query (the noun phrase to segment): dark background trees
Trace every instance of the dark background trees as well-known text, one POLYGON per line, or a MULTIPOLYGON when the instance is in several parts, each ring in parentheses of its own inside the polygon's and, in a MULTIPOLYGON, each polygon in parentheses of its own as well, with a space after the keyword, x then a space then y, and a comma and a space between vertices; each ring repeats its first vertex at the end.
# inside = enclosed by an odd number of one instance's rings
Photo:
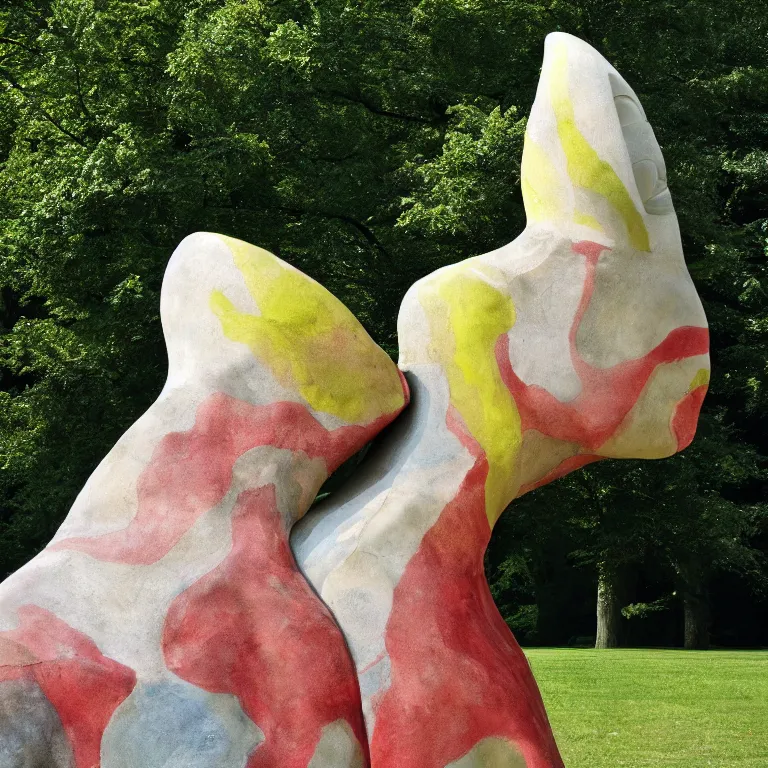
POLYGON ((196 229, 219 231, 265 246, 321 281, 347 303, 385 349, 396 354, 395 316, 401 297, 411 282, 439 266, 496 247, 518 235, 524 222, 518 170, 526 116, 533 100, 545 33, 561 29, 586 39, 612 60, 640 95, 664 151, 690 269, 706 306, 712 329, 713 377, 697 439, 688 451, 666 462, 598 464, 520 500, 504 517, 486 560, 498 605, 523 642, 564 643, 594 640, 598 584, 602 639, 608 644, 768 645, 767 381, 768 339, 768 19, 763 0, 549 0, 447 0, 350 2, 287 0, 15 0, 0 10, 0 566, 13 572, 49 540, 93 466, 159 392, 166 367, 157 304, 164 265, 177 242, 196 229))

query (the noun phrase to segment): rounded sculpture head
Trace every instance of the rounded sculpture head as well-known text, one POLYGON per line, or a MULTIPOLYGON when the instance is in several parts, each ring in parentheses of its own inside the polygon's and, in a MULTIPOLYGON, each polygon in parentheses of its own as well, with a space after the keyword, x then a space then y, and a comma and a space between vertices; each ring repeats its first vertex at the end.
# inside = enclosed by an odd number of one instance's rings
POLYGON ((393 419, 406 402, 404 382, 387 354, 377 346, 350 311, 320 284, 265 250, 230 237, 209 233, 197 233, 186 238, 175 251, 166 270, 161 297, 161 314, 169 359, 168 386, 180 386, 198 380, 250 402, 292 401, 304 403, 329 426, 348 424, 366 425, 386 415, 393 419))
POLYGON ((526 134, 521 179, 528 224, 520 238, 497 250, 442 269, 417 282, 405 298, 398 323, 403 370, 440 372, 450 390, 450 413, 488 456, 489 470, 486 492, 491 522, 513 497, 600 457, 653 458, 668 456, 691 443, 709 375, 708 334, 703 309, 685 265, 677 222, 667 184, 663 157, 639 100, 620 74, 591 46, 569 35, 556 33, 547 37, 542 73, 526 134))

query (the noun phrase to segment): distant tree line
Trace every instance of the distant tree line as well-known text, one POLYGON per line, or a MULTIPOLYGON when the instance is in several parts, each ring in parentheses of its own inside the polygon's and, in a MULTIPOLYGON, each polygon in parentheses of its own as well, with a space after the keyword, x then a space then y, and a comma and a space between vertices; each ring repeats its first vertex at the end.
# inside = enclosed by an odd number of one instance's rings
POLYGON ((157 313, 163 269, 174 246, 193 230, 215 230, 264 246, 321 281, 349 305, 381 345, 396 356, 395 318, 401 298, 413 281, 442 265, 494 248, 514 238, 525 224, 518 173, 526 117, 533 99, 546 33, 560 29, 580 36, 601 50, 636 88, 664 151, 689 266, 709 314, 714 375, 695 442, 683 455, 661 462, 608 462, 592 466, 520 500, 503 516, 487 556, 487 570, 498 605, 522 642, 677 645, 768 646, 768 295, 768 18, 763 0, 421 0, 55 0, 17 0, 0 8, 0 569, 10 574, 49 541, 91 470, 161 389, 167 362, 157 313))

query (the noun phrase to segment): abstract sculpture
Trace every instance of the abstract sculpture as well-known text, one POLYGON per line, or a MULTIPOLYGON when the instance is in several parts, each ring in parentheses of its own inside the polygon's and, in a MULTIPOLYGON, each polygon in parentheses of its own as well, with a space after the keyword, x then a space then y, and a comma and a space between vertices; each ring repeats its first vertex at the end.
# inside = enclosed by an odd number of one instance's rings
POLYGON ((414 399, 405 420, 350 486, 323 503, 295 529, 293 545, 300 566, 339 622, 357 667, 373 767, 378 768, 422 768, 561 765, 529 666, 493 604, 483 572, 483 555, 495 521, 513 498, 601 457, 664 457, 690 443, 708 380, 708 334, 701 304, 686 269, 661 154, 636 96, 620 76, 592 47, 566 34, 548 36, 543 70, 528 126, 522 166, 522 184, 529 227, 515 242, 494 252, 443 268, 416 283, 406 295, 399 315, 400 368, 406 372, 414 399))
POLYGON ((228 238, 203 233, 187 238, 175 252, 166 271, 161 310, 169 357, 169 378, 157 401, 121 439, 90 478, 49 547, 0 587, 0 767, 223 768, 231 766, 303 768, 361 768, 366 750, 357 684, 341 632, 296 568, 287 540, 291 525, 307 511, 324 479, 396 416, 407 402, 401 374, 345 307, 318 284, 265 251, 228 238))
POLYGON ((351 481, 305 517, 287 538, 329 474, 399 415, 410 397, 403 377, 347 310, 318 284, 261 249, 219 235, 195 234, 181 243, 168 266, 160 304, 169 357, 169 379, 161 395, 96 469, 49 547, 0 586, 0 768, 246 768, 542 768, 562 765, 534 679, 522 653, 494 606, 483 572, 483 554, 495 522, 513 498, 602 457, 663 457, 683 448, 691 441, 708 379, 708 340, 704 312, 686 270, 661 154, 636 96, 616 71, 588 45, 566 34, 548 36, 543 70, 526 137, 521 179, 529 226, 513 244, 435 272, 410 288, 399 316, 400 361, 414 400, 351 481))

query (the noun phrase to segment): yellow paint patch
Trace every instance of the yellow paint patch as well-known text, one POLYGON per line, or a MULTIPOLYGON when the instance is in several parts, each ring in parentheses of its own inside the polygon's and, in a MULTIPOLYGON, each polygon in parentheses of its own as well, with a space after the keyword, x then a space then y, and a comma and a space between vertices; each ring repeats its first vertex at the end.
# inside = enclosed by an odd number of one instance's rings
POLYGON ((448 380, 451 402, 463 419, 469 431, 485 453, 489 464, 489 471, 485 486, 486 513, 491 527, 517 491, 515 468, 522 440, 520 419, 514 400, 502 380, 495 356, 495 345, 500 335, 509 331, 515 322, 514 306, 510 298, 485 280, 484 274, 492 279, 500 279, 499 273, 471 259, 439 273, 425 283, 420 290, 419 298, 429 318, 432 337, 430 352, 433 360, 443 366, 448 380))
POLYGON ((563 185, 554 166, 543 148, 532 139, 526 131, 521 166, 521 187, 527 219, 534 222, 566 220, 567 216, 563 185))
POLYGON ((692 380, 688 389, 688 394, 699 387, 708 385, 710 378, 710 373, 708 369, 700 368, 692 380))
POLYGON ((384 414, 392 413, 404 406, 404 394, 397 368, 387 355, 368 335, 351 312, 329 292, 313 280, 263 249, 229 237, 219 236, 227 245, 261 314, 255 315, 239 311, 221 291, 213 291, 210 297, 210 307, 220 321, 225 335, 232 340, 247 345, 256 357, 268 365, 280 384, 296 391, 314 410, 334 415, 349 423, 367 424, 384 414))
POLYGON ((573 104, 569 96, 568 83, 567 48, 563 43, 555 48, 550 76, 550 96, 556 119, 558 133, 567 161, 568 173, 574 184, 603 196, 619 214, 625 225, 631 245, 639 251, 650 251, 649 236, 643 219, 625 186, 610 164, 602 159, 576 126, 573 104))
POLYGON ((579 212, 576 212, 574 216, 574 223, 588 227, 602 233, 605 231, 599 221, 593 217, 587 214, 579 212))

